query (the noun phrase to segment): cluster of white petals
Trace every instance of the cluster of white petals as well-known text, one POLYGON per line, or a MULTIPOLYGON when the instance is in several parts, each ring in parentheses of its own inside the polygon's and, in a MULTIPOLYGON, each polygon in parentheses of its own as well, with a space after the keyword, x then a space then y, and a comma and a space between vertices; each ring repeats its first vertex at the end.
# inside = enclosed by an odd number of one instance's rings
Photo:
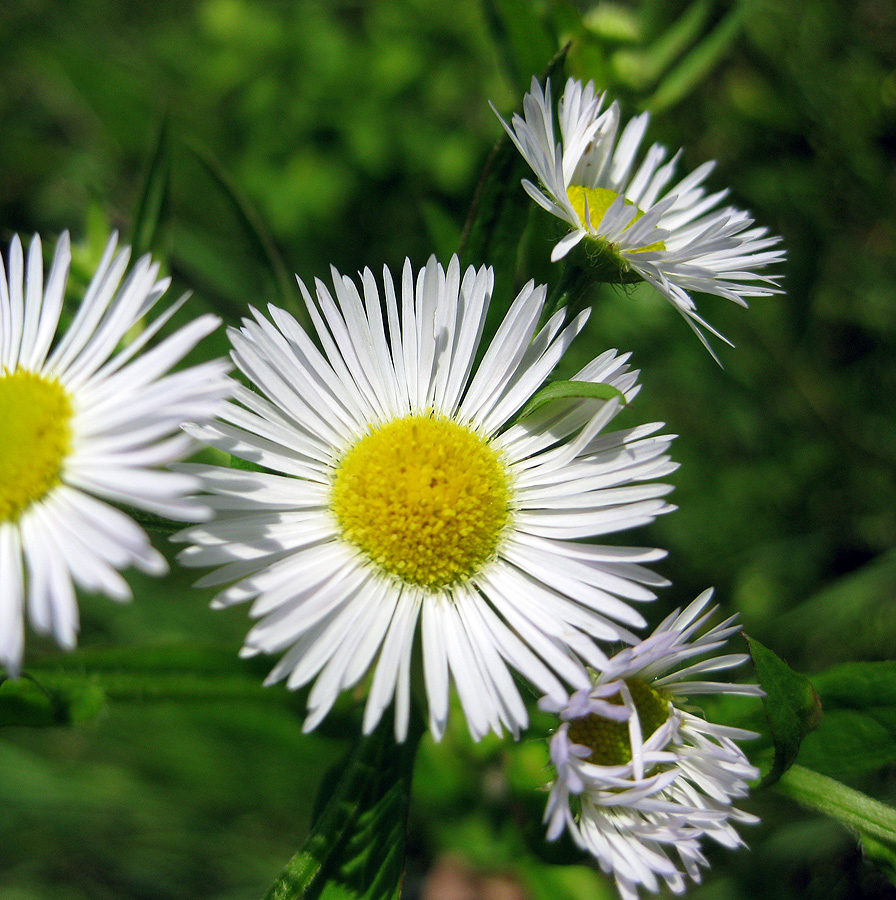
POLYGON ((592 687, 578 691, 559 705, 554 698, 544 697, 540 707, 557 713, 561 722, 550 743, 551 760, 556 772, 545 813, 549 838, 556 838, 567 828, 577 844, 594 856, 604 871, 613 875, 623 900, 637 900, 639 886, 656 893, 662 881, 676 894, 685 890, 685 875, 697 882, 706 860, 701 851, 701 839, 710 838, 731 849, 743 845, 733 823, 755 823, 755 817, 734 807, 733 801, 748 794, 748 782, 759 776, 735 741, 757 737, 751 731, 713 724, 687 709, 687 698, 703 694, 734 693, 760 696, 758 686, 706 680, 707 674, 741 665, 749 658, 743 654, 713 655, 738 628, 733 617, 703 631, 715 608, 706 609, 713 593, 707 590, 683 611, 673 613, 638 645, 621 650, 594 674, 592 687), (630 759, 613 766, 591 762, 592 748, 575 742, 570 734, 572 723, 590 717, 627 724, 630 759), (629 686, 632 681, 643 683, 667 704, 668 719, 647 735, 629 686))
MULTIPOLYGON (((158 279, 159 268, 147 255, 136 262, 125 278, 130 258, 129 247, 116 252, 117 238, 113 234, 86 292, 63 334, 59 334, 71 258, 68 233, 60 237, 45 285, 40 237, 33 238, 26 261, 18 236, 11 243, 7 270, 0 259, 0 379, 28 374, 45 383, 59 385, 71 408, 69 447, 62 460, 57 483, 16 516, 0 521, 0 663, 12 676, 18 674, 23 653, 25 613, 36 631, 51 634, 62 647, 71 648, 76 642, 79 618, 74 585, 124 601, 132 595, 119 570, 132 565, 154 575, 168 570, 164 557, 152 546, 144 530, 112 503, 136 508, 171 519, 193 521, 206 517, 209 510, 196 502, 197 479, 161 468, 188 455, 197 445, 179 427, 184 420, 204 421, 213 417, 230 391, 227 361, 217 359, 171 373, 170 369, 220 324, 216 315, 201 315, 150 347, 150 342, 187 298, 171 306, 122 347, 123 338, 153 309, 168 287, 169 279, 158 279)), ((8 419, 0 423, 0 435, 17 424, 8 419)))
MULTIPOLYGON (((333 270, 333 291, 316 281, 315 296, 301 286, 324 356, 292 316, 271 306, 271 320, 256 312, 231 334, 236 365, 259 390, 239 389, 218 423, 190 429, 200 439, 268 470, 260 473, 201 465, 185 469, 203 480, 216 519, 179 536, 191 544, 179 557, 186 565, 221 566, 198 583, 227 586, 217 597, 218 606, 254 600, 251 613, 260 620, 248 634, 243 654, 285 653, 268 678, 296 688, 314 680, 305 728, 314 728, 339 696, 374 668, 363 727, 370 732, 394 697, 396 736, 402 740, 407 732, 412 650, 419 622, 431 732, 438 739, 447 726, 450 681, 456 686, 471 733, 477 740, 489 731, 519 733, 529 720, 511 668, 554 697, 589 683, 584 664, 601 665, 607 660, 597 641, 638 641, 632 630, 645 622, 633 604, 654 598, 653 588, 666 582, 643 566, 665 555, 660 551, 597 544, 583 541, 644 524, 673 508, 662 498, 671 488, 657 480, 676 469, 666 453, 671 437, 656 435, 657 424, 607 432, 606 428, 620 408, 620 399, 556 401, 516 423, 514 417, 543 383, 585 321, 584 315, 565 326, 562 310, 538 330, 546 290, 528 283, 516 298, 475 372, 474 364, 493 286, 493 270, 469 268, 463 275, 455 256, 445 271, 433 258, 418 274, 406 263, 398 286, 385 268, 382 294, 370 270, 363 272, 360 286, 333 270), (469 577, 446 586, 426 587, 394 575, 346 539, 332 509, 333 483, 345 453, 374 428, 414 415, 445 417, 480 436, 501 457, 508 476, 512 513, 492 556, 469 577)), ((575 379, 612 385, 629 401, 639 389, 626 357, 609 350, 582 369, 575 379)))
POLYGON ((644 112, 623 126, 618 102, 606 106, 606 94, 596 93, 593 83, 569 79, 557 108, 558 138, 549 81, 544 90, 534 77, 529 94, 524 95, 523 116, 514 115, 510 125, 501 120, 509 135, 538 178, 539 186, 525 179, 522 186, 539 205, 568 224, 571 230, 556 244, 551 258, 558 261, 584 240, 598 241, 618 256, 626 268, 659 290, 683 315, 705 345, 702 327, 726 340, 699 316, 691 292, 715 294, 745 306, 747 298, 779 293, 778 278, 759 272, 784 259, 784 251, 775 247, 781 240, 763 227, 756 227, 748 213, 730 206, 720 206, 728 191, 707 193, 704 183, 715 164, 708 161, 677 182, 675 178, 681 151, 668 158, 667 148, 655 143, 643 155, 640 150, 650 116, 644 112), (570 200, 571 187, 608 190, 617 197, 601 214, 593 214, 586 204, 583 217, 570 200))

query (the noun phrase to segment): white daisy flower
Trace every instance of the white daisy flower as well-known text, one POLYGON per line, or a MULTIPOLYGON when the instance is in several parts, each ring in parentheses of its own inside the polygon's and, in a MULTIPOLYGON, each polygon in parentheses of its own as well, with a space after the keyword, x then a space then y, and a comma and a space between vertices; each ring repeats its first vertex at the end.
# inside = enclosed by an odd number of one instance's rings
POLYGON ((13 678, 19 674, 23 654, 25 609, 35 631, 51 634, 64 649, 75 646, 79 620, 74 585, 124 601, 131 591, 118 571, 130 565, 157 575, 168 566, 133 519, 104 501, 123 504, 175 519, 196 521, 208 513, 186 495, 198 488, 196 478, 157 469, 184 456, 197 445, 178 428, 184 419, 209 418, 229 391, 228 363, 220 360, 165 374, 220 323, 214 315, 201 316, 148 351, 144 347, 178 308, 178 303, 116 353, 127 332, 149 312, 168 287, 168 279, 157 280, 159 266, 142 257, 122 284, 131 251, 126 248, 116 254, 116 236, 112 237, 85 295, 63 335, 59 332, 71 256, 68 233, 60 237, 45 286, 40 237, 32 239, 26 262, 18 236, 12 240, 7 271, 0 258, 0 663, 13 678))
MULTIPOLYGON (((324 719, 338 695, 373 669, 363 724, 371 732, 394 696, 396 738, 403 740, 408 726, 412 651, 418 624, 431 732, 441 738, 449 713, 449 683, 453 679, 473 737, 525 727, 528 713, 509 669, 515 669, 550 696, 566 696, 560 680, 584 688, 589 680, 580 660, 596 666, 607 659, 592 639, 637 641, 630 631, 644 622, 629 602, 653 599, 651 588, 666 583, 642 566, 663 556, 661 551, 591 544, 581 541, 652 521, 672 508, 662 498, 671 488, 654 481, 675 469, 666 454, 670 437, 653 435, 659 424, 603 434, 620 401, 553 402, 515 425, 511 420, 547 377, 585 320, 583 315, 565 327, 562 312, 537 331, 546 291, 529 283, 517 297, 477 369, 472 375, 493 285, 492 269, 461 271, 456 256, 445 271, 433 259, 416 275, 407 261, 397 289, 387 268, 382 296, 369 269, 361 275, 361 289, 333 269, 334 295, 318 280, 315 297, 299 282, 323 352, 289 314, 270 306, 272 323, 257 312, 231 333, 236 364, 261 392, 240 388, 223 416, 224 423, 192 429, 193 434, 269 471, 258 472, 212 467, 187 467, 203 478, 217 518, 180 536, 193 544, 179 558, 187 565, 224 566, 199 581, 200 586, 233 583, 215 599, 218 606, 253 600, 251 614, 260 620, 249 632, 242 655, 286 652, 267 679, 295 689, 313 680, 306 731, 324 719)), ((638 389, 624 357, 611 350, 581 370, 578 379, 614 385, 629 399, 638 389)))
POLYGON ((555 245, 551 260, 558 261, 579 244, 596 280, 620 283, 647 281, 660 291, 682 314, 706 346, 701 327, 726 340, 698 315, 690 291, 715 294, 746 306, 746 298, 780 293, 777 277, 758 274, 761 269, 784 260, 784 250, 774 248, 781 239, 756 226, 748 214, 732 207, 718 207, 727 190, 707 194, 703 185, 715 162, 705 163, 670 188, 681 151, 666 162, 667 149, 655 143, 643 156, 638 152, 650 118, 648 112, 635 117, 620 131, 621 113, 617 102, 604 109, 606 94, 596 94, 594 86, 569 78, 558 108, 560 140, 555 142, 555 129, 549 81, 544 91, 535 78, 524 100, 524 118, 514 114, 511 126, 501 119, 507 133, 540 180, 541 188, 525 179, 522 186, 539 205, 568 224, 572 230, 555 245))
POLYGON ((549 839, 556 839, 566 827, 577 844, 595 856, 603 871, 613 875, 623 900, 637 900, 639 886, 656 893, 662 880, 675 894, 685 890, 685 875, 699 883, 701 866, 708 865, 699 847, 702 837, 709 837, 732 849, 743 844, 732 823, 754 823, 757 818, 734 807, 732 801, 747 794, 747 783, 760 775, 733 740, 757 737, 750 731, 711 724, 685 706, 688 696, 717 693, 762 694, 759 686, 690 679, 745 663, 746 654, 727 654, 690 662, 723 646, 737 627, 734 617, 700 633, 717 608, 706 609, 713 591, 707 590, 682 612, 672 613, 647 639, 616 654, 595 674, 593 684, 560 703, 553 697, 542 698, 541 708, 558 713, 562 723, 551 740, 550 755, 556 774, 545 813, 549 839))

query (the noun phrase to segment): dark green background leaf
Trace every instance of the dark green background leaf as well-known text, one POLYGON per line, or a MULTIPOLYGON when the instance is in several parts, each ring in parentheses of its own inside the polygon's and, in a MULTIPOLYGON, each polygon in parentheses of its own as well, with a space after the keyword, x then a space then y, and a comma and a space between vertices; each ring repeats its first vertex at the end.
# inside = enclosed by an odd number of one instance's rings
POLYGON ((896 763, 896 661, 848 663, 834 666, 812 676, 812 681, 824 709, 824 716, 817 730, 806 736, 800 749, 800 764, 816 771, 841 778, 872 771, 896 763))
POLYGON ((18 679, 0 681, 0 726, 45 726, 78 724, 93 718, 104 708, 106 701, 105 693, 99 685, 88 679, 73 681, 55 679, 51 676, 34 677, 26 675, 18 679))

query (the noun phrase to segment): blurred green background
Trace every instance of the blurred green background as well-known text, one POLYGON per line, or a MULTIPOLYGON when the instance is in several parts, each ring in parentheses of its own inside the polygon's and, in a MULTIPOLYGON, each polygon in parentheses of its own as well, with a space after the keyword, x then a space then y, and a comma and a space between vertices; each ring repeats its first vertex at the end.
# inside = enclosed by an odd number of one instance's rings
MULTIPOLYGON (((178 290, 195 291, 184 316, 211 307, 235 323, 249 304, 279 303, 297 309, 293 275, 327 278, 331 263, 348 273, 454 252, 483 164, 502 130, 487 101, 508 116, 530 81, 569 40, 568 71, 612 90, 626 113, 653 109, 650 138, 684 150, 681 172, 716 158, 711 188, 731 186, 731 198, 786 241, 785 296, 755 301, 747 312, 719 298, 701 297, 700 312, 738 346, 718 348, 725 369, 716 365, 666 301, 648 290, 605 290, 565 372, 612 345, 633 352, 644 386, 625 424, 659 419, 677 434, 676 513, 626 539, 670 549, 661 570, 675 582, 651 611, 657 619, 711 584, 727 610, 739 610, 747 631, 808 674, 838 661, 892 659, 896 645, 896 364, 896 7, 888 0, 571 2, 217 0, 120 4, 113 0, 5 0, 0 6, 0 236, 72 230, 79 270, 87 273, 111 227, 163 260, 178 290)), ((350 697, 317 735, 300 734, 302 697, 257 687, 267 663, 245 666, 234 654, 246 630, 245 609, 210 613, 207 593, 188 590, 191 576, 176 572, 165 582, 131 579, 139 602, 119 609, 103 598, 83 598, 82 652, 63 659, 49 644, 29 638, 34 671, 106 673, 114 686, 100 715, 66 728, 7 727, 0 735, 0 896, 5 900, 259 898, 305 835, 316 785, 358 726, 350 697), (149 689, 115 673, 134 666, 147 671, 149 689)), ((524 897, 557 900, 614 896, 606 881, 585 866, 546 865, 537 835, 544 796, 530 791, 546 777, 542 742, 472 745, 458 726, 438 749, 424 744, 412 812, 407 896, 439 900, 524 897)), ((762 793, 749 803, 764 821, 745 835, 752 853, 710 853, 714 866, 695 898, 869 898, 896 894, 843 830, 762 793)), ((533 209, 516 262, 520 276, 549 280, 552 223, 533 209)), ((896 794, 892 767, 832 773, 892 804, 896 794)))

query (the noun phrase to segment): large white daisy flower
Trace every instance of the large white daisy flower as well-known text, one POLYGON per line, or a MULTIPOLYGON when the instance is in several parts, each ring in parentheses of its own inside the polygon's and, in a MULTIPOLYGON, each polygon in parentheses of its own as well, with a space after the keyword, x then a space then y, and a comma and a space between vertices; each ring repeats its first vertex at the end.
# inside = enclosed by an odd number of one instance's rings
POLYGON ((706 609, 713 591, 702 593, 685 611, 672 613, 647 639, 616 654, 594 676, 593 685, 558 704, 554 697, 543 697, 540 707, 558 713, 562 723, 551 740, 550 755, 556 774, 545 813, 549 839, 556 839, 566 827, 577 844, 595 856, 603 871, 613 875, 623 900, 637 900, 639 885, 656 893, 662 879, 675 894, 685 890, 685 874, 699 883, 701 866, 708 865, 699 845, 704 836, 732 849, 743 844, 732 823, 752 823, 757 818, 733 807, 732 800, 747 795, 747 782, 760 775, 733 740, 757 737, 750 731, 711 724, 686 706, 688 696, 717 693, 762 694, 757 685, 723 683, 701 679, 706 674, 740 665, 749 658, 744 654, 727 654, 690 662, 722 647, 736 629, 735 616, 700 633, 716 608, 706 609))
MULTIPOLYGON (((629 603, 653 598, 650 588, 665 582, 641 566, 665 555, 659 551, 592 544, 581 541, 651 521, 671 508, 662 498, 670 488, 654 481, 676 468, 665 454, 671 438, 653 435, 659 424, 602 434, 620 407, 618 399, 552 403, 514 425, 511 420, 547 377, 584 322, 584 315, 564 328, 562 312, 537 331, 546 291, 530 283, 522 290, 472 376, 493 284, 492 269, 468 270, 462 277, 456 256, 445 271, 432 259, 416 276, 407 262, 397 289, 387 268, 382 296, 369 269, 361 275, 362 288, 333 270, 334 295, 318 280, 315 299, 299 282, 323 352, 287 312, 269 307, 272 323, 256 312, 232 333, 234 362, 260 390, 240 389, 218 423, 191 430, 197 436, 269 471, 259 472, 211 467, 187 467, 204 479, 217 518, 180 536, 192 544, 179 558, 188 565, 223 567, 200 580, 199 585, 231 584, 215 599, 218 607, 253 599, 251 614, 260 620, 248 634, 243 654, 286 652, 268 678, 297 688, 313 680, 306 731, 321 722, 339 694, 373 670, 362 728, 369 733, 395 696, 395 736, 403 740, 408 726, 412 651, 418 623, 431 731, 438 739, 445 731, 452 679, 474 738, 505 727, 516 735, 528 720, 511 668, 554 697, 566 696, 560 678, 576 688, 589 684, 581 659, 595 666, 607 660, 592 639, 637 641, 629 630, 644 620, 629 603)), ((614 385, 629 399, 638 389, 624 357, 611 350, 584 368, 578 379, 614 385)))
POLYGON ((772 249, 781 239, 756 226, 747 213, 732 207, 718 207, 727 190, 707 194, 703 185, 715 162, 707 162, 670 187, 681 151, 667 161, 667 148, 654 143, 642 158, 639 149, 648 124, 648 112, 635 117, 620 131, 621 113, 617 102, 604 109, 606 94, 596 94, 594 86, 569 78, 558 106, 560 138, 557 142, 549 81, 544 91, 535 78, 524 100, 524 118, 514 114, 511 125, 500 119, 512 140, 538 177, 541 188, 525 179, 522 186, 538 204, 568 224, 572 230, 556 244, 551 258, 558 261, 581 243, 587 263, 600 280, 621 283, 645 280, 659 290, 683 315, 706 345, 701 326, 725 340, 698 315, 690 291, 717 294, 746 307, 746 298, 780 293, 777 277, 759 274, 760 270, 784 259, 784 250, 772 249))
POLYGON ((35 235, 26 260, 18 236, 12 240, 7 271, 0 258, 0 663, 12 677, 19 673, 23 653, 25 609, 31 625, 67 648, 74 646, 79 624, 74 585, 121 600, 130 598, 130 589, 118 571, 132 565, 151 574, 166 571, 166 561, 151 545, 145 532, 127 515, 104 501, 123 504, 170 518, 195 521, 208 513, 187 496, 198 488, 196 478, 157 469, 182 458, 196 445, 178 427, 184 419, 209 419, 229 392, 226 360, 214 361, 171 374, 164 374, 220 323, 214 315, 201 316, 148 351, 145 346, 176 310, 178 303, 116 352, 125 336, 157 302, 168 286, 148 256, 138 261, 122 284, 131 251, 116 252, 116 236, 110 239, 97 271, 64 334, 58 335, 71 257, 68 233, 60 237, 45 286, 41 242, 35 235))

